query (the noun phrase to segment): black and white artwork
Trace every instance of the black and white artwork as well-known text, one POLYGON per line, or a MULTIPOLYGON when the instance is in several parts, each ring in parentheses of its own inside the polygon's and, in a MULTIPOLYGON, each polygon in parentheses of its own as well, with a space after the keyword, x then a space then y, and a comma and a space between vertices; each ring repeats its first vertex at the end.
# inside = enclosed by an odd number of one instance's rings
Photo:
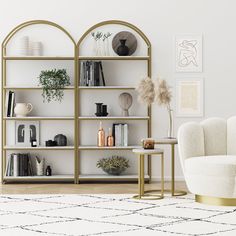
POLYGON ((37 142, 37 146, 39 146, 39 121, 16 121, 15 126, 15 144, 18 146, 31 146, 31 140, 36 140, 37 142))
POLYGON ((176 72, 202 72, 202 35, 179 35, 175 37, 175 66, 176 72))

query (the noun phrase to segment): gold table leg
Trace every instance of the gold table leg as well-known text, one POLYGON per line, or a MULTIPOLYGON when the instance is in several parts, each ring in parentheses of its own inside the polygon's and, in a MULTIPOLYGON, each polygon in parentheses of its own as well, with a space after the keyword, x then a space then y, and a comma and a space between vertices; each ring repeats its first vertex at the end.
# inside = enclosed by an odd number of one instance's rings
MULTIPOLYGON (((173 196, 182 196, 187 195, 187 192, 182 190, 176 190, 175 187, 175 144, 171 144, 171 189, 164 189, 165 194, 166 193, 170 193, 172 197, 173 196)), ((162 187, 160 190, 156 190, 157 192, 161 192, 162 194, 162 187)))
POLYGON ((174 196, 182 196, 187 194, 187 192, 185 191, 179 190, 175 190, 175 144, 171 144, 171 177, 172 175, 171 180, 171 195, 174 196))
POLYGON ((161 194, 151 194, 149 193, 155 192, 159 192, 159 190, 151 190, 145 191, 144 188, 145 183, 144 172, 144 156, 143 154, 139 155, 139 159, 138 184, 139 194, 132 197, 135 199, 148 200, 156 200, 163 199, 164 197, 164 156, 162 152, 161 157, 161 194))

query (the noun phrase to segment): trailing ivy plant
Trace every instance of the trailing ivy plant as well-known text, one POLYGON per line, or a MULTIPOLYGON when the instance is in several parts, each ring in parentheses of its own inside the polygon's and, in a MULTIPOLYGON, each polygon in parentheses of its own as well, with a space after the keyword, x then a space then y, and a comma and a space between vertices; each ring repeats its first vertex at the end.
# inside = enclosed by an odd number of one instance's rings
POLYGON ((42 95, 45 103, 46 100, 48 103, 52 101, 52 100, 61 102, 63 98, 64 94, 64 92, 63 90, 65 87, 70 85, 70 78, 67 73, 65 69, 54 69, 50 70, 46 70, 42 71, 41 72, 39 76, 39 85, 42 86, 43 91, 42 95))

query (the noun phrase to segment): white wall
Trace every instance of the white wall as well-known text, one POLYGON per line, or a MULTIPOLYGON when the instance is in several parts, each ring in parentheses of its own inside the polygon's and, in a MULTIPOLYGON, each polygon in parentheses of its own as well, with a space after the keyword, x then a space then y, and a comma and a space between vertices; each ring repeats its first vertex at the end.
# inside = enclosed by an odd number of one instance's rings
MULTIPOLYGON (((77 42, 84 31, 92 25, 100 21, 112 19, 118 19, 130 22, 142 29, 152 43, 153 53, 153 77, 159 75, 166 78, 175 91, 175 77, 187 76, 190 74, 178 74, 174 72, 173 58, 174 54, 173 47, 173 38, 175 34, 203 34, 203 73, 189 75, 204 77, 205 89, 205 117, 217 116, 228 117, 235 114, 236 106, 236 92, 235 94, 236 82, 235 75, 236 62, 235 58, 236 44, 236 31, 235 27, 236 17, 235 10, 236 4, 234 0, 150 0, 146 1, 136 0, 123 1, 97 0, 84 1, 78 0, 43 0, 39 1, 25 0, 9 0, 5 1, 1 0, 0 9, 0 42, 11 29, 22 22, 34 19, 43 19, 53 21, 66 28, 77 42)), ((167 123, 167 114, 164 108, 153 105, 153 138, 162 137, 166 135, 167 123)), ((158 161, 153 159, 153 176, 159 176, 159 170, 158 161)), ((180 124, 193 119, 175 118, 175 133, 180 124)), ((167 156, 165 176, 170 176, 169 156, 167 156)), ((182 175, 178 161, 177 166, 176 174, 180 179, 182 175)), ((169 155, 168 148, 165 153, 169 155)), ((172 104, 175 105, 175 97, 172 104)))

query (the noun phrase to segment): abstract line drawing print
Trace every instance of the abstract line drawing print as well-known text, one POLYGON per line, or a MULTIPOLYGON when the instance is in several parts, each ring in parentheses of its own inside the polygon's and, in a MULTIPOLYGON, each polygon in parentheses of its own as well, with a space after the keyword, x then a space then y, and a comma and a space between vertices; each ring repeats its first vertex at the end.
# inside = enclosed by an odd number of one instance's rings
POLYGON ((198 64, 196 60, 198 52, 197 51, 196 44, 197 46, 197 41, 195 40, 183 40, 179 45, 180 49, 178 57, 178 65, 182 67, 185 67, 192 63, 194 66, 198 67, 198 64))
POLYGON ((176 52, 175 59, 175 63, 176 71, 179 72, 202 72, 202 36, 200 35, 193 36, 189 35, 184 35, 186 36, 176 36, 175 39, 175 48, 176 52))

